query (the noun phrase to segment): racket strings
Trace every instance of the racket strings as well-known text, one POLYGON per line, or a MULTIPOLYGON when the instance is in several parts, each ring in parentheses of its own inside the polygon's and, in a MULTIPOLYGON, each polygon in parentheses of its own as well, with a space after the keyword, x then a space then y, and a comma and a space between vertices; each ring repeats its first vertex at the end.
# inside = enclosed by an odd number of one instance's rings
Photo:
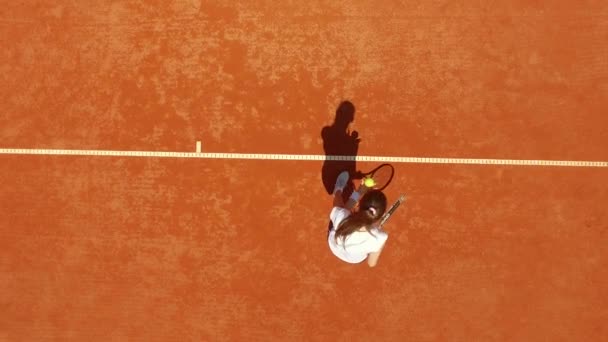
POLYGON ((393 176, 393 168, 387 165, 382 167, 381 167, 377 170, 371 176, 371 177, 374 181, 375 185, 374 188, 379 188, 377 189, 383 188, 390 182, 393 176))

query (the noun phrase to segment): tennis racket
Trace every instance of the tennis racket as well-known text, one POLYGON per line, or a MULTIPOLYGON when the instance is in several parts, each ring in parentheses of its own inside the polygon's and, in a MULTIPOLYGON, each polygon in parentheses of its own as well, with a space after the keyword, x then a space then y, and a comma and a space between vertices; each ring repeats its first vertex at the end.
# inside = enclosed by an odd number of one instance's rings
POLYGON ((364 180, 369 178, 373 179, 375 184, 371 187, 372 189, 381 190, 385 189, 391 182, 394 175, 394 169, 391 164, 385 163, 366 173, 362 174, 364 180))
POLYGON ((397 209, 405 200, 405 195, 401 195, 397 200, 385 213, 380 220, 378 224, 378 228, 382 229, 382 227, 393 214, 397 209))

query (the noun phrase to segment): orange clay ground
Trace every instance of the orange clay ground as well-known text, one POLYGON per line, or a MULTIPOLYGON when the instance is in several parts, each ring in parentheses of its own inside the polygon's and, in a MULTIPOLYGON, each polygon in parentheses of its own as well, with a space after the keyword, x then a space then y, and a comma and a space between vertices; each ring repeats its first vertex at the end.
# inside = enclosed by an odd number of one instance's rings
MULTIPOLYGON (((341 263, 330 251, 325 238, 331 199, 323 185, 320 161, 295 161, 0 155, 0 341, 600 341, 608 339, 608 170, 604 168, 467 165, 395 164, 397 177, 385 192, 391 201, 404 192, 409 198, 386 225, 390 237, 377 268, 341 263)), ((315 3, 283 1, 202 2, 182 1, 104 1, 6 2, 0 12, 0 148, 110 149, 193 152, 197 139, 208 152, 324 154, 321 128, 331 124, 340 101, 351 100, 357 110, 350 129, 360 132, 359 155, 608 161, 608 5, 601 1, 569 2, 507 1, 491 2, 359 1, 315 3)), ((375 163, 357 163, 357 169, 369 170, 375 163)))

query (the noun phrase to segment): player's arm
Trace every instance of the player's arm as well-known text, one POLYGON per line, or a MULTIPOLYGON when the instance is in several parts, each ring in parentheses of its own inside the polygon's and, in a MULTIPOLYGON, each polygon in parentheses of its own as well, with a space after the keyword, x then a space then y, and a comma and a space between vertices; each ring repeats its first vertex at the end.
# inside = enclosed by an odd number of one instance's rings
POLYGON ((375 267, 377 264, 383 250, 386 244, 387 238, 388 240, 388 236, 387 232, 379 231, 375 234, 377 234, 374 238, 379 245, 375 248, 371 250, 377 249, 376 251, 369 253, 368 254, 367 262, 369 267, 375 267))
POLYGON ((368 254, 367 262, 369 267, 375 267, 377 264, 381 254, 384 247, 384 245, 382 245, 382 246, 377 252, 373 252, 368 254))
POLYGON ((356 192, 351 195, 348 200, 345 207, 350 210, 356 205, 358 201, 370 188, 369 188, 363 184, 361 184, 357 190, 356 191, 356 192))

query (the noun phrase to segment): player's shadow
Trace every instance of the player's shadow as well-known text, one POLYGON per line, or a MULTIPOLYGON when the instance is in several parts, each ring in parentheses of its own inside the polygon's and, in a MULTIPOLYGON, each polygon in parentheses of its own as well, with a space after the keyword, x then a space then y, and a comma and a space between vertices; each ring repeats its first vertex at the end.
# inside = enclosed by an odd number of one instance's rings
POLYGON ((349 126, 355 119, 355 107, 350 101, 343 101, 336 110, 334 122, 329 126, 322 127, 321 136, 323 140, 323 146, 326 157, 322 167, 322 182, 328 194, 332 194, 337 177, 343 171, 348 171, 351 177, 351 180, 343 192, 345 202, 354 189, 353 179, 361 179, 361 174, 356 168, 356 160, 353 158, 356 157, 361 139, 360 139, 357 131, 350 131, 349 126), (351 158, 347 160, 332 160, 330 156, 347 156, 351 158))

